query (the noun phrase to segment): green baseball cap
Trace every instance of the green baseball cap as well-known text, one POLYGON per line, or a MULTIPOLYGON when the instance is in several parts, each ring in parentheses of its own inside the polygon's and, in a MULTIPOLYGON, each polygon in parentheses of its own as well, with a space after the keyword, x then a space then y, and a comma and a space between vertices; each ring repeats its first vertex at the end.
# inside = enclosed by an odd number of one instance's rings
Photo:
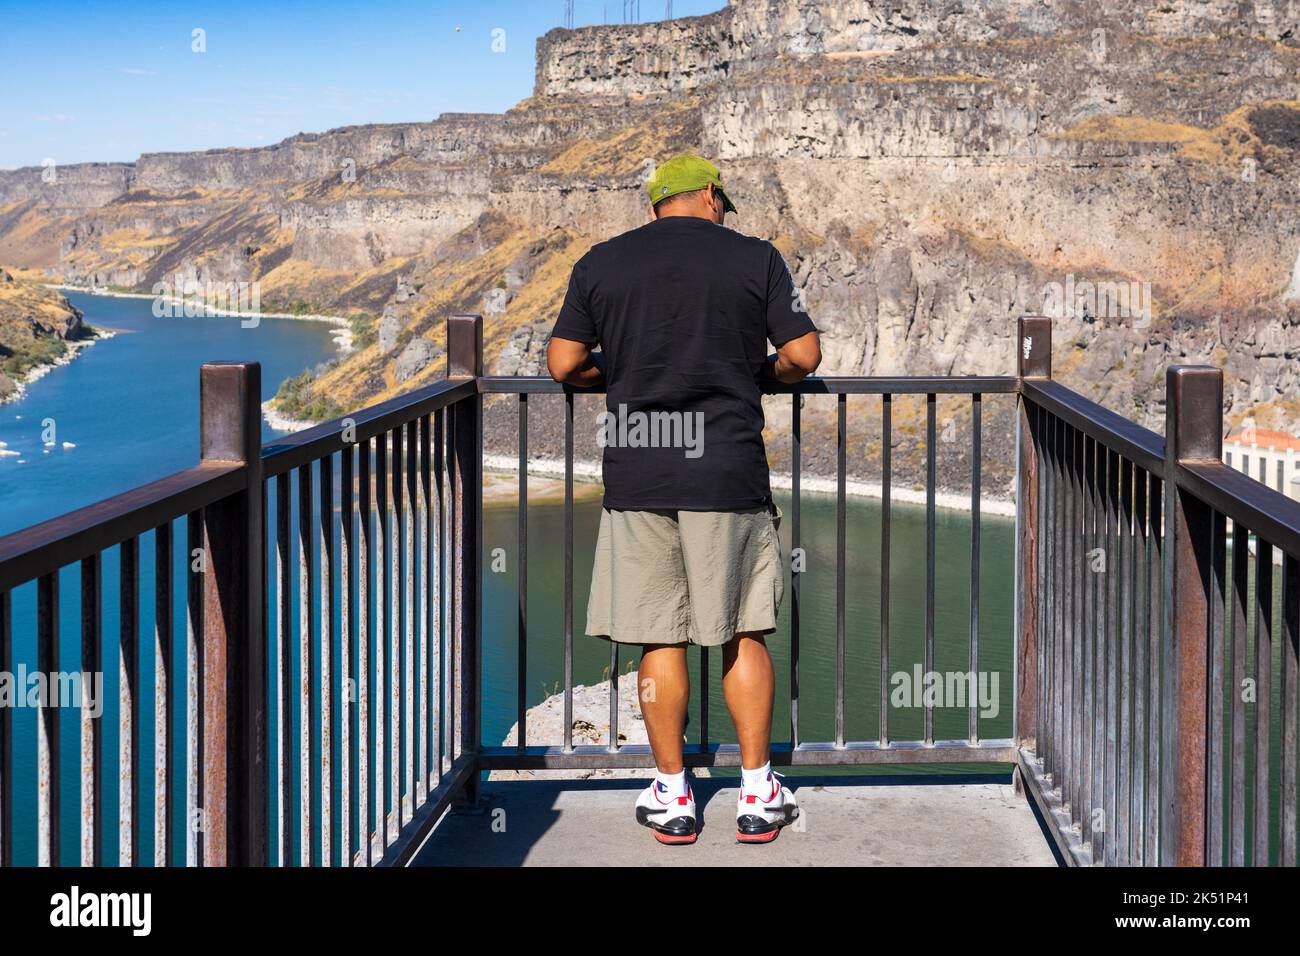
POLYGON ((702 157, 693 155, 681 155, 668 160, 656 169, 647 186, 652 205, 677 194, 698 190, 712 184, 723 197, 725 212, 735 212, 736 208, 723 189, 719 170, 713 163, 702 157))

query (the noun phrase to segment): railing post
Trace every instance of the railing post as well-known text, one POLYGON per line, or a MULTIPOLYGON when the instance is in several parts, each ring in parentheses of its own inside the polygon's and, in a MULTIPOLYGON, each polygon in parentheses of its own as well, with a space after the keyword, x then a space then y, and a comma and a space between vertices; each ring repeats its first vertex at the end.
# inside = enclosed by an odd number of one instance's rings
MULTIPOLYGON (((453 421, 452 489, 455 524, 453 531, 454 576, 452 619, 456 666, 461 677, 459 691, 460 752, 477 755, 480 748, 481 703, 481 605, 482 473, 482 399, 480 394, 452 405, 453 421)), ((448 378, 477 378, 483 376, 483 323, 480 315, 450 315, 447 330, 448 378)), ((474 804, 478 796, 478 771, 470 774, 461 802, 474 804)))
MULTIPOLYGON (((1017 439, 1016 578, 1016 716, 1014 732, 1018 745, 1037 750, 1039 583, 1037 548, 1040 530, 1037 522, 1039 489, 1036 448, 1038 440, 1036 420, 1021 395, 1018 400, 1017 439)), ((1026 378, 1051 379, 1051 319, 1043 316, 1023 316, 1018 320, 1017 355, 1019 392, 1026 378)))
POLYGON ((259 363, 220 362, 202 365, 200 377, 201 421, 201 460, 205 463, 240 463, 247 479, 243 490, 203 509, 202 525, 203 553, 203 768, 202 791, 203 861, 205 866, 265 865, 267 805, 266 662, 263 557, 263 489, 261 459, 261 384, 259 363))
POLYGON ((1164 603, 1162 681, 1162 768, 1161 861, 1162 865, 1206 866, 1209 811, 1207 749, 1209 691, 1207 678, 1212 576, 1212 507, 1177 486, 1180 463, 1222 459, 1222 371, 1209 366, 1172 366, 1167 371, 1165 479, 1165 558, 1163 572, 1164 603))

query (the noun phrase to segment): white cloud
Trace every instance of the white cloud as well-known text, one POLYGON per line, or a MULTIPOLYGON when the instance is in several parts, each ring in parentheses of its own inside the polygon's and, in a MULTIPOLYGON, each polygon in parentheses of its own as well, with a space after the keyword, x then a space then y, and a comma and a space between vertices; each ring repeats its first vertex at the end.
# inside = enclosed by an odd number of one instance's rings
POLYGON ((38 114, 33 116, 33 120, 37 122, 48 123, 66 123, 75 121, 77 117, 67 114, 57 113, 51 114, 38 114))
POLYGON ((121 67, 118 72, 126 75, 137 76, 152 76, 157 74, 156 70, 134 67, 121 67))

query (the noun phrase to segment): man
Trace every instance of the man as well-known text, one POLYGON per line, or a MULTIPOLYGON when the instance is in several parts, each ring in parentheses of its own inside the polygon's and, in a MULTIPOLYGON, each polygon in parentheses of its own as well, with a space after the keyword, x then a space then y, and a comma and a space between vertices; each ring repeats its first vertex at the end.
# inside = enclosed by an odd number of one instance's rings
POLYGON ((651 222, 594 247, 577 262, 548 349, 548 367, 555 380, 575 386, 607 386, 607 408, 600 422, 605 490, 587 617, 587 633, 643 647, 639 673, 642 710, 656 765, 656 779, 636 801, 636 817, 663 844, 695 842, 696 809, 681 757, 689 688, 687 645, 723 646, 723 695, 737 730, 743 772, 737 811, 737 840, 747 843, 769 842, 799 813, 794 797, 771 773, 769 747, 775 681, 764 635, 774 630, 784 585, 784 569, 764 447, 760 381, 796 382, 816 370, 821 358, 818 332, 802 309, 781 254, 769 243, 725 228, 724 216, 736 209, 724 191, 717 166, 698 156, 680 156, 661 165, 649 182, 651 222))

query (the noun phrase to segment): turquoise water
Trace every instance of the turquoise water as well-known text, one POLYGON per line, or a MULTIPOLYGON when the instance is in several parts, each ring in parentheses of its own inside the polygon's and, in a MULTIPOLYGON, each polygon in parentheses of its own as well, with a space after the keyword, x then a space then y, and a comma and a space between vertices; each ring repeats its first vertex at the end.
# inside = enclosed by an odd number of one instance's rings
MULTIPOLYGON (((0 534, 20 529, 198 463, 199 366, 213 360, 256 360, 262 364, 263 398, 272 396, 281 381, 334 355, 328 324, 263 318, 257 327, 245 328, 237 318, 154 318, 149 300, 73 294, 68 296, 93 326, 118 330, 118 335, 94 344, 73 361, 32 384, 23 400, 0 407, 0 439, 22 457, 0 457, 0 534), (55 446, 45 454, 42 431, 53 421, 55 446)), ((118 549, 104 551, 102 579, 104 695, 103 723, 104 861, 116 865, 117 859, 118 650, 118 549)), ((141 859, 152 859, 154 548, 152 532, 140 538, 140 674, 141 859)), ((35 863, 35 711, 29 708, 13 709, 16 783, 14 798, 16 857, 19 863, 35 863)), ((60 714, 62 832, 62 863, 76 864, 79 850, 79 712, 65 709, 60 714)), ((60 572, 59 670, 80 668, 80 575, 75 565, 60 572)), ((13 667, 34 668, 34 583, 14 590, 13 667)), ((175 680, 184 681, 184 608, 178 590, 174 635, 175 680)), ((173 715, 179 773, 184 770, 184 683, 180 683, 173 715)), ((173 580, 183 582, 184 522, 175 524, 173 580)), ((176 777, 176 815, 182 815, 183 776, 176 777)), ((172 850, 183 861, 183 848, 179 836, 172 850)))
POLYGON ((154 318, 149 300, 69 293, 68 298, 84 312, 90 325, 118 330, 119 334, 85 349, 76 360, 32 384, 22 401, 0 406, 0 439, 23 458, 0 457, 0 534, 4 534, 126 490, 198 463, 198 366, 209 360, 253 360, 261 362, 264 399, 272 396, 281 381, 333 356, 329 324, 316 322, 263 318, 256 328, 244 328, 236 318, 154 318), (44 420, 54 420, 55 447, 45 455, 42 438, 44 420))
MULTIPOLYGON (((799 731, 801 741, 835 741, 835 500, 829 496, 805 494, 802 505, 801 543, 808 560, 801 582, 799 731)), ((847 506, 845 735, 848 740, 878 740, 880 616, 879 607, 881 504, 872 500, 851 500, 847 506)), ((525 687, 531 704, 563 687, 563 508, 557 504, 531 504, 529 511, 529 659, 525 687)), ((979 721, 981 738, 1009 737, 1011 732, 1014 521, 985 515, 981 523, 980 670, 998 674, 997 713, 979 721)), ((925 567, 925 510, 917 506, 895 504, 892 511, 890 674, 924 663, 925 567)), ((935 671, 968 670, 971 519, 961 512, 939 511, 936 523, 935 671)), ((514 689, 517 676, 517 581, 511 560, 503 574, 485 573, 485 695, 495 705, 486 709, 482 734, 485 743, 500 744, 516 719, 514 689)), ((574 681, 586 685, 608 677, 610 644, 582 633, 599 512, 597 501, 575 505, 574 581, 574 681)), ((777 631, 768 638, 777 678, 773 739, 789 740, 790 617, 791 593, 788 584, 777 631)), ((517 546, 517 509, 510 505, 489 507, 484 518, 485 554, 499 547, 512 556, 517 546)), ((709 663, 709 735, 712 743, 734 741, 734 731, 720 692, 721 655, 715 648, 709 663)), ((923 710, 890 707, 889 726, 892 740, 917 739, 923 737, 923 710)), ((954 708, 935 711, 935 739, 964 739, 967 735, 967 710, 954 708)), ((698 741, 699 721, 697 652, 691 653, 693 691, 687 740, 698 741)), ((785 547, 790 548, 790 499, 778 493, 777 500, 786 515, 779 531, 785 547)), ((636 649, 620 651, 619 673, 637 661, 636 649)))

